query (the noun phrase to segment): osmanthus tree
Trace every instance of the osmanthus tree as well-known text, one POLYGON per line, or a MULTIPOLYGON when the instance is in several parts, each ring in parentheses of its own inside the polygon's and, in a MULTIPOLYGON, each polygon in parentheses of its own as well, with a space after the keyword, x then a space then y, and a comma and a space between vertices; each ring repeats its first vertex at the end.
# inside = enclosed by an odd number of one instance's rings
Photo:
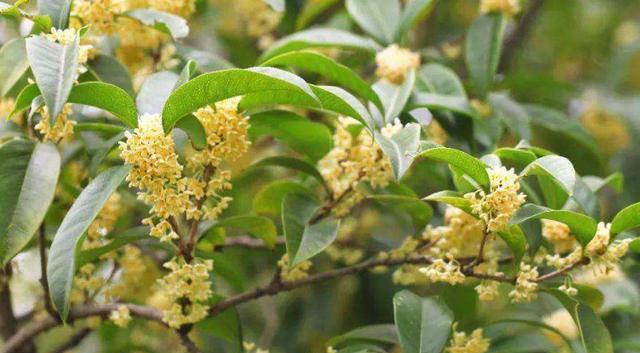
POLYGON ((1 352, 66 351, 96 332, 101 351, 267 351, 243 336, 243 324, 250 325, 252 318, 238 315, 239 305, 344 276, 392 271, 391 281, 405 287, 393 296, 394 322, 360 327, 327 341, 326 352, 470 353, 548 351, 606 353, 615 351, 611 334, 599 315, 612 300, 637 300, 635 285, 626 279, 621 257, 638 245, 631 230, 640 224, 640 204, 632 204, 609 217, 603 216, 599 193, 606 188, 621 190, 620 175, 578 175, 570 159, 533 145, 534 124, 551 127, 594 165, 603 164, 591 136, 556 110, 517 102, 505 93, 493 91, 508 24, 517 24, 518 0, 484 0, 464 39, 465 81, 416 42, 412 31, 437 5, 435 0, 374 0, 312 1, 303 8, 284 1, 238 1, 233 11, 263 51, 255 67, 240 69, 211 53, 183 44, 196 9, 194 0, 40 0, 36 8, 23 1, 0 5, 2 16, 31 25, 28 35, 8 41, 0 51, 3 105, 8 115, 0 130, 0 259, 4 268, 0 289, 1 352), (37 254, 41 271, 35 306, 19 316, 11 305, 21 298, 6 284, 23 270, 11 264, 26 253, 37 254), (257 251, 275 255, 257 265, 258 274, 240 283, 234 263, 250 261, 257 251), (337 5, 349 14, 323 26, 312 26, 324 12, 337 5), (469 319, 478 299, 491 311, 490 320, 469 319), (281 19, 290 32, 274 42, 272 34, 281 19), (339 29, 339 20, 356 23, 353 31, 339 29), (612 278, 626 286, 608 287, 601 284, 612 278), (39 339, 58 329, 58 338, 39 339))

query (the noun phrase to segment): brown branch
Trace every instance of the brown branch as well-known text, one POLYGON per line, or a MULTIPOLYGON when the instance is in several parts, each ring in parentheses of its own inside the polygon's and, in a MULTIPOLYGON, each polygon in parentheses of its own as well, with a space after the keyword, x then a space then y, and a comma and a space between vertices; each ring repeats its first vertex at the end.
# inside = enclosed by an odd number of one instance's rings
MULTIPOLYGON (((257 249, 261 249, 268 248, 268 246, 263 240, 250 236, 244 235, 239 236, 234 236, 226 238, 224 244, 219 245, 215 248, 220 249, 224 247, 237 247, 257 249)), ((285 242, 283 237, 277 237, 275 244, 278 245, 283 245, 285 242)))
POLYGON ((0 272, 0 336, 6 339, 16 333, 17 327, 17 321, 13 311, 11 303, 12 303, 11 294, 9 286, 9 282, 12 274, 11 264, 9 263, 4 269, 4 273, 0 272))
POLYGON ((582 265, 586 265, 590 263, 590 259, 587 257, 583 257, 583 258, 576 262, 563 268, 557 270, 546 274, 535 279, 535 282, 541 282, 563 275, 572 270, 582 265))
POLYGON ((57 317, 57 313, 53 306, 50 295, 47 274, 47 264, 46 241, 46 230, 44 222, 39 226, 39 248, 41 276, 40 281, 43 291, 43 298, 46 311, 53 317, 57 317))
POLYGON ((191 330, 193 326, 192 324, 186 324, 188 325, 184 325, 177 331, 181 341, 182 345, 186 348, 188 353, 200 353, 200 351, 195 344, 188 336, 188 335, 191 330))
POLYGON ((528 9, 523 15, 515 28, 505 40, 500 61, 499 71, 503 71, 507 69, 511 63, 511 61, 516 51, 522 44, 528 35, 540 12, 544 3, 544 0, 532 0, 528 9))
POLYGON ((83 341, 92 331, 91 329, 87 328, 83 328, 78 332, 73 335, 68 341, 64 343, 53 351, 50 353, 63 353, 75 347, 83 341))
MULTIPOLYGON (((112 311, 117 310, 119 306, 126 305, 129 309, 132 315, 146 319, 158 322, 166 326, 162 320, 162 312, 152 307, 130 304, 111 303, 113 304, 105 304, 83 305, 74 307, 70 312, 68 322, 72 322, 78 319, 95 316, 107 317, 112 311)), ((4 346, 0 349, 0 353, 10 353, 19 352, 22 346, 32 341, 34 337, 54 327, 60 325, 59 319, 50 316, 45 319, 28 324, 19 330, 10 338, 6 341, 4 346)))

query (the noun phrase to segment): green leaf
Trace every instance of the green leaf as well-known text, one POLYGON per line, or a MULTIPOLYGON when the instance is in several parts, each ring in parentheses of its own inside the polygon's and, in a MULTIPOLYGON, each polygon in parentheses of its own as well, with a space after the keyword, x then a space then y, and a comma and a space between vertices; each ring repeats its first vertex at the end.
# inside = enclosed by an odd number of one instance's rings
POLYGON ((339 336, 334 337, 326 343, 327 345, 336 348, 342 347, 352 342, 358 343, 363 342, 370 343, 387 344, 387 345, 399 343, 395 326, 392 324, 380 324, 376 325, 371 325, 357 328, 339 336))
MULTIPOLYGON (((465 98, 466 102, 467 95, 460 79, 454 71, 443 65, 436 63, 432 63, 423 66, 419 71, 417 77, 417 84, 418 88, 426 90, 429 92, 446 96, 453 96, 465 98)), ((431 2, 435 2, 435 0, 425 0, 431 2)), ((420 0, 414 0, 414 2, 420 2, 420 0)))
POLYGON ((311 197, 305 194, 295 193, 289 193, 284 198, 282 204, 282 224, 285 237, 286 248, 290 261, 290 266, 295 266, 321 252, 329 246, 335 240, 339 226, 339 220, 328 218, 313 224, 309 224, 309 222, 319 208, 318 203, 311 197))
POLYGON ((406 4, 402 12, 402 14, 395 36, 395 41, 399 42, 406 36, 410 29, 416 26, 422 20, 429 15, 437 1, 438 0, 409 0, 406 4))
POLYGON ((61 111, 69 96, 78 71, 78 63, 79 37, 77 36, 73 43, 68 45, 63 45, 49 41, 48 39, 42 36, 33 36, 26 39, 26 45, 27 56, 37 84, 48 108, 50 117, 54 120, 61 111))
POLYGON ((393 43, 395 38, 401 15, 401 6, 399 0, 346 0, 346 7, 350 15, 357 24, 367 33, 382 43, 386 45, 393 43))
POLYGON ((527 239, 524 233, 520 227, 515 225, 510 227, 506 230, 498 233, 498 234, 505 242, 513 252, 516 264, 519 264, 527 249, 527 239))
POLYGON ((423 198, 423 200, 431 201, 440 202, 444 203, 462 210, 468 214, 473 215, 471 209, 470 200, 464 198, 462 194, 454 191, 449 191, 447 190, 434 193, 423 198))
POLYGON ((138 94, 136 98, 136 105, 140 114, 161 114, 165 105, 175 88, 178 80, 178 75, 169 71, 162 71, 152 74, 146 78, 141 86, 138 94))
POLYGON ((230 69, 201 75, 179 87, 169 96, 163 110, 163 124, 165 131, 170 131, 178 120, 201 107, 226 99, 255 92, 280 90, 292 93, 298 93, 306 95, 312 99, 317 98, 305 81, 293 74, 273 68, 258 67, 247 69, 230 69))
POLYGON ((174 89, 179 87, 190 80, 196 73, 197 68, 197 64, 194 60, 190 60, 185 63, 185 64, 183 68, 180 73, 175 85, 174 89))
POLYGON ((211 229, 218 228, 235 228, 246 232, 264 241, 269 247, 274 248, 277 236, 277 230, 272 220, 266 217, 245 215, 244 215, 242 216, 235 216, 226 218, 214 223, 207 227, 203 227, 203 233, 211 229))
POLYGON ((185 38, 189 33, 189 29, 187 21, 183 18, 172 14, 152 9, 135 9, 124 14, 127 16, 133 18, 148 26, 150 26, 160 31, 170 35, 174 39, 185 38))
MULTIPOLYGON (((239 353, 245 352, 242 346, 243 341, 242 324, 238 312, 237 307, 231 307, 214 316, 210 316, 198 322, 195 326, 200 335, 217 337, 225 341, 230 347, 224 352, 239 353)), ((213 306, 225 298, 215 294, 210 300, 208 305, 213 306)), ((218 259, 213 261, 218 263, 218 259)), ((208 339, 204 342, 210 342, 208 339)))
POLYGON ((530 117, 526 109, 506 94, 490 94, 489 99, 495 115, 501 119, 514 136, 520 139, 531 140, 532 137, 530 117))
POLYGON ((123 132, 127 129, 124 126, 111 124, 112 123, 82 122, 84 123, 79 123, 74 126, 74 131, 77 132, 89 131, 98 133, 104 135, 109 136, 113 136, 123 132))
POLYGON ((486 327, 501 324, 523 324, 544 329, 553 332, 558 335, 564 340, 568 347, 571 347, 571 340, 559 330, 557 328, 548 325, 543 322, 539 321, 526 320, 522 319, 502 319, 490 323, 484 327, 486 327))
POLYGON ((72 103, 86 105, 102 109, 111 113, 130 127, 136 127, 138 115, 134 101, 128 93, 122 89, 112 84, 101 82, 86 82, 75 85, 72 89, 69 96, 68 101, 72 103))
POLYGON ((611 233, 615 235, 620 233, 640 226, 640 203, 635 203, 625 208, 616 214, 612 222, 611 229, 611 233))
POLYGON ((498 13, 492 13, 479 16, 472 24, 465 39, 465 44, 464 51, 466 64, 477 96, 483 100, 486 96, 488 91, 493 83, 501 55, 505 24, 506 22, 503 15, 498 13))
POLYGON ((426 225, 433 215, 433 211, 431 207, 420 199, 413 197, 398 195, 372 195, 367 197, 382 204, 406 213, 411 216, 416 231, 422 230, 426 225))
POLYGON ((450 165, 455 167, 470 177, 482 186, 488 187, 490 184, 489 177, 484 163, 472 156, 462 151, 455 149, 444 147, 434 147, 420 153, 419 156, 447 163, 450 165))
POLYGON ((53 199, 60 170, 61 158, 55 147, 49 144, 35 143, 23 140, 13 140, 0 146, 0 200, 0 262, 3 266, 27 245, 39 227, 53 199))
POLYGON ((581 344, 587 353, 612 353, 614 352, 610 334, 606 326, 591 307, 570 297, 558 290, 550 291, 550 293, 558 299, 565 308, 571 315, 578 329, 581 344))
POLYGON ((210 72, 233 68, 234 66, 226 60, 208 51, 204 51, 193 48, 179 43, 175 43, 176 49, 176 54, 186 60, 192 60, 196 62, 200 71, 203 72, 210 72))
POLYGON ((404 353, 441 353, 446 345, 448 341, 454 317, 453 314, 443 301, 436 297, 432 297, 422 298, 407 290, 404 290, 395 294, 393 299, 394 309, 394 319, 401 345, 404 353))
POLYGON ((382 110, 382 102, 374 90, 357 74, 348 67, 339 63, 328 57, 313 51, 304 50, 300 51, 289 52, 270 59, 260 64, 263 66, 291 66, 322 75, 337 83, 342 87, 353 92, 377 105, 382 110))
POLYGON ((39 0, 37 4, 38 6, 38 13, 40 14, 49 16, 51 19, 53 27, 60 29, 66 29, 67 27, 72 0, 39 0))
POLYGON ((143 226, 139 226, 127 230, 116 236, 107 244, 100 247, 82 251, 78 254, 76 267, 80 268, 85 264, 98 260, 104 255, 139 240, 145 239, 149 239, 149 227, 143 226))
POLYGON ((390 138, 382 134, 375 133, 374 137, 380 147, 389 158, 391 163, 395 178, 399 180, 409 168, 415 158, 419 148, 420 140, 420 125, 413 123, 409 123, 403 127, 400 131, 396 133, 390 138))
POLYGON ((249 133, 252 138, 266 135, 270 135, 283 142, 294 151, 307 155, 316 162, 329 152, 333 145, 332 136, 330 130, 324 124, 313 122, 297 114, 285 111, 272 111, 251 115, 249 133))
POLYGON ((27 58, 25 40, 22 38, 16 38, 5 43, 0 50, 0 96, 5 97, 9 92, 18 82, 30 66, 27 58))
POLYGON ((256 194, 253 203, 253 211, 258 214, 272 216, 280 216, 282 201, 285 195, 291 192, 304 193, 312 194, 306 187, 305 187, 297 183, 286 180, 277 180, 267 185, 256 194))
POLYGON ((560 156, 552 155, 542 157, 531 163, 521 172, 520 176, 539 175, 549 177, 554 179, 568 195, 572 195, 576 180, 576 173, 572 164, 568 159, 560 156))
POLYGON ((406 76, 404 82, 400 85, 395 85, 383 80, 379 81, 374 84, 373 88, 381 99, 384 107, 383 122, 387 123, 391 122, 400 115, 411 96, 415 83, 415 71, 410 71, 406 76))
POLYGON ((529 151, 516 148, 508 148, 499 148, 494 151, 494 154, 498 156, 503 162, 509 162, 513 164, 520 166, 524 166, 528 165, 536 160, 536 155, 529 151))
POLYGON ((260 57, 259 62, 263 62, 268 59, 284 53, 310 48, 334 47, 339 48, 357 50, 366 52, 373 54, 377 51, 378 45, 370 39, 353 34, 349 32, 330 28, 315 28, 309 30, 301 31, 285 37, 277 41, 260 57))
POLYGON ((118 166, 106 170, 89 183, 83 190, 66 215, 57 231, 50 249, 47 268, 52 302, 63 320, 67 318, 69 310, 69 296, 72 288, 73 278, 77 269, 76 259, 84 240, 85 233, 111 195, 122 182, 130 170, 130 166, 118 166))
POLYGON ((40 96, 40 90, 36 84, 29 84, 21 90, 16 98, 15 105, 13 110, 10 115, 10 117, 15 115, 27 109, 31 106, 32 102, 36 97, 40 96))
POLYGON ((565 210, 554 210, 533 204, 526 204, 519 209, 510 221, 510 224, 516 225, 531 219, 547 219, 557 221, 566 224, 571 230, 571 232, 582 245, 586 246, 595 234, 597 227, 597 222, 590 217, 576 212, 565 210))
POLYGON ((417 92, 419 93, 414 93, 409 105, 411 109, 422 107, 432 110, 443 110, 461 114, 471 118, 478 118, 476 111, 472 109, 465 97, 450 95, 445 95, 434 93, 417 92))
POLYGON ((330 192, 328 187, 325 182, 322 176, 315 166, 303 160, 291 157, 283 156, 278 156, 274 157, 268 157, 257 162, 251 166, 255 168, 271 166, 277 166, 295 170, 306 174, 314 178, 328 191, 326 192, 330 192))
POLYGON ((134 96, 134 91, 131 77, 127 68, 119 61, 114 57, 109 55, 99 54, 95 58, 88 62, 89 71, 99 80, 119 87, 126 91, 129 95, 134 96))
POLYGON ((106 140, 101 142, 95 147, 94 151, 91 156, 91 159, 89 165, 89 172, 90 176, 95 176, 102 162, 108 155, 113 149, 117 147, 119 142, 125 138, 125 131, 122 131, 106 140))
POLYGON ((192 143, 193 147, 199 150, 203 149, 207 147, 207 139, 206 132, 200 121, 197 117, 192 114, 185 117, 176 123, 176 127, 186 132, 190 139, 192 143))

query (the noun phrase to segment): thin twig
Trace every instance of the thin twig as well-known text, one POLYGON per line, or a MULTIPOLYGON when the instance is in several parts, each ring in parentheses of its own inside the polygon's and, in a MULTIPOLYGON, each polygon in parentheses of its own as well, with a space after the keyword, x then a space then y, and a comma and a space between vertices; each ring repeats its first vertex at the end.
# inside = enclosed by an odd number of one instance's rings
MULTIPOLYGON (((257 249, 265 249, 270 247, 262 240, 251 236, 244 235, 239 236, 234 236, 226 238, 224 244, 219 245, 215 248, 219 249, 225 247, 237 247, 257 249)), ((283 237, 278 237, 275 242, 276 245, 283 245, 285 242, 283 237)))
POLYGON ((50 295, 47 274, 47 265, 46 242, 46 228, 44 222, 39 226, 39 248, 41 276, 40 281, 43 291, 44 302, 46 311, 53 317, 58 317, 57 313, 53 306, 50 295))
POLYGON ((192 340, 188 336, 193 326, 192 324, 187 324, 189 325, 184 325, 177 331, 181 341, 182 345, 186 348, 188 353, 200 353, 200 351, 192 340))
POLYGON ((574 263, 563 268, 557 270, 538 277, 535 281, 536 282, 541 282, 563 275, 579 266, 589 264, 591 260, 587 257, 583 257, 582 259, 574 263))

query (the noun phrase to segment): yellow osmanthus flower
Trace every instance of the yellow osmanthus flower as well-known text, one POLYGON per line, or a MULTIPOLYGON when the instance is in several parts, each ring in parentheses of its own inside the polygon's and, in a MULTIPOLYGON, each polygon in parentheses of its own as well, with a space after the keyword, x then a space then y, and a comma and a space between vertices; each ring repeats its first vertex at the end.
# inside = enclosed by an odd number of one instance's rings
POLYGON ((470 106, 480 114, 480 116, 484 118, 489 117, 493 114, 493 110, 490 104, 477 99, 472 99, 470 102, 470 106))
POLYGON ((441 259, 437 259, 429 266, 421 268, 420 272, 424 274, 430 282, 445 282, 454 285, 463 283, 465 279, 465 275, 461 271, 461 267, 459 263, 451 257, 448 261, 441 259))
MULTIPOLYGON (((490 280, 483 280, 480 284, 473 288, 478 294, 480 300, 485 302, 494 300, 498 298, 499 294, 499 282, 490 280)), ((502 273, 496 273, 497 275, 502 273)))
POLYGON ((483 329, 476 329, 469 335, 464 332, 457 332, 457 322, 453 326, 453 333, 449 347, 446 348, 445 352, 450 353, 483 353, 487 352, 490 346, 490 340, 483 337, 483 329))
MULTIPOLYGON (((545 316, 542 319, 545 324, 556 329, 566 337, 571 340, 578 338, 579 332, 578 328, 569 312, 564 309, 559 309, 545 316)), ((547 330, 543 330, 544 333, 548 340, 553 343, 557 347, 563 347, 567 344, 562 337, 553 331, 547 330)))
POLYGON ((103 287, 105 283, 105 279, 99 276, 95 275, 96 266, 91 263, 82 266, 74 277, 72 289, 70 295, 70 303, 77 304, 85 302, 89 296, 103 287))
POLYGON ((236 0, 233 5, 236 13, 240 16, 241 21, 245 22, 247 34, 251 37, 255 38, 259 38, 273 31, 277 26, 281 20, 282 14, 275 11, 264 1, 258 0, 236 0))
POLYGON ((376 54, 376 63, 377 67, 376 72, 377 76, 399 86, 404 81, 406 76, 409 71, 417 69, 420 65, 420 55, 405 48, 400 48, 398 45, 394 44, 376 54))
POLYGON ((538 283, 534 281, 538 278, 539 274, 536 267, 532 267, 531 265, 522 263, 520 267, 520 271, 517 276, 515 288, 509 293, 509 296, 513 302, 528 302, 537 298, 538 283))
POLYGON ((482 0, 480 6, 480 11, 483 13, 497 12, 501 12, 508 16, 512 16, 516 14, 520 11, 520 0, 482 0))
POLYGON ((183 325, 200 321, 207 316, 208 306, 206 302, 212 294, 211 285, 209 278, 209 272, 213 270, 213 262, 210 260, 198 261, 188 264, 181 258, 175 258, 163 265, 171 271, 157 282, 161 290, 166 296, 170 304, 168 308, 163 311, 163 321, 172 328, 178 328, 183 325))
POLYGON ((621 258, 627 253, 631 239, 618 240, 610 243, 610 234, 611 224, 609 223, 599 222, 596 233, 594 237, 587 245, 584 251, 591 260, 589 267, 595 270, 600 270, 603 272, 608 272, 614 269, 621 258))
POLYGON ((157 10, 174 14, 187 19, 195 12, 195 0, 148 0, 149 6, 157 10))
POLYGON ((124 0, 75 0, 71 12, 71 16, 77 18, 81 22, 77 25, 81 27, 86 25, 90 26, 91 31, 98 35, 110 35, 114 33, 118 25, 116 17, 128 9, 124 0))
POLYGON ((544 219, 543 224, 542 235, 553 245, 556 253, 563 254, 574 250, 577 244, 576 240, 573 236, 569 227, 563 223, 556 221, 544 219))
POLYGON ((51 125, 51 119, 48 112, 48 109, 45 105, 38 110, 41 116, 41 120, 34 127, 37 131, 43 135, 43 141, 50 141, 57 143, 68 139, 72 137, 74 132, 73 132, 76 121, 69 119, 68 117, 72 112, 72 104, 65 104, 60 114, 56 117, 55 122, 51 125))
POLYGON ((427 127, 426 133, 428 138, 435 143, 440 145, 444 145, 447 141, 449 137, 447 133, 437 121, 434 118, 427 127))
POLYGON ((124 305, 120 305, 117 309, 111 312, 109 319, 114 322, 114 324, 120 327, 125 328, 127 327, 132 319, 129 308, 124 305))
POLYGON ((430 251, 435 255, 446 253, 450 253, 458 257, 467 257, 477 255, 483 236, 483 225, 481 221, 459 209, 451 206, 448 206, 445 212, 445 225, 437 227, 428 226, 423 234, 423 238, 432 244, 430 251))
POLYGON ((304 261, 292 267, 289 265, 290 263, 288 255, 284 254, 277 264, 280 270, 280 277, 285 281, 295 281, 303 279, 308 277, 308 273, 312 266, 312 263, 309 261, 304 261))
MULTIPOLYGON (((332 191, 334 200, 341 200, 333 210, 334 214, 339 217, 345 216, 353 206, 363 199, 364 195, 356 188, 360 182, 369 182, 373 188, 386 187, 393 176, 389 160, 366 129, 362 129, 354 138, 347 129, 348 119, 340 118, 333 137, 334 143, 334 148, 318 162, 320 172, 332 191)), ((385 131, 389 133, 397 131, 397 127, 387 126, 385 131)))
POLYGON ((582 124, 595 139, 602 151, 609 155, 613 154, 623 149, 628 146, 631 140, 629 129, 621 119, 617 116, 600 108, 597 103, 589 102, 584 112, 579 119, 582 124))
POLYGON ((487 170, 490 178, 490 190, 488 194, 483 190, 478 190, 475 192, 466 194, 464 197, 471 201, 472 212, 480 218, 485 224, 487 231, 492 232, 502 231, 511 217, 525 201, 526 197, 524 193, 519 192, 520 188, 519 177, 512 169, 507 170, 504 166, 488 168, 487 170))
POLYGON ((154 262, 150 259, 142 254, 142 251, 137 247, 132 245, 128 245, 123 248, 123 253, 116 260, 119 265, 121 270, 118 282, 109 287, 106 296, 110 298, 118 298, 122 300, 143 301, 152 294, 152 289, 159 275, 159 271, 154 262))

